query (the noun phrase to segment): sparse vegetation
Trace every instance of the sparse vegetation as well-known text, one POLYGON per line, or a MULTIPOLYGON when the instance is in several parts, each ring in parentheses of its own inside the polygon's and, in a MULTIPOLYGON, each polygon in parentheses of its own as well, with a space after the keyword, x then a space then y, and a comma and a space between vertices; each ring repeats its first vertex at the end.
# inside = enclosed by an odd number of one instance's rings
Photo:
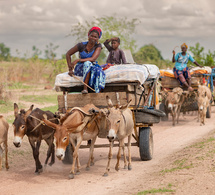
POLYGON ((57 104, 57 95, 23 95, 25 96, 21 96, 20 99, 20 100, 28 102, 32 102, 44 104, 45 103, 52 103, 57 104))
POLYGON ((172 184, 167 184, 169 185, 165 188, 166 187, 156 189, 154 188, 149 190, 145 190, 141 192, 138 192, 137 195, 142 195, 153 194, 162 193, 171 192, 175 192, 175 190, 170 189, 172 188, 172 184))

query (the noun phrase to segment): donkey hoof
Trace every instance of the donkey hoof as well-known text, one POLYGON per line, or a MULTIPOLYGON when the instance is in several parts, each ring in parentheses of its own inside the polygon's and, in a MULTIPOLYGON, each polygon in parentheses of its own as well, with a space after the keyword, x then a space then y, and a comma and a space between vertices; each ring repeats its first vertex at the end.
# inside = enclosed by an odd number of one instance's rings
POLYGON ((76 175, 80 175, 80 171, 76 171, 76 175))
POLYGON ((126 165, 125 164, 124 169, 128 169, 128 166, 126 165))
POLYGON ((39 168, 41 169, 38 169, 38 173, 42 173, 43 172, 43 168, 39 168))
POLYGON ((90 169, 90 167, 88 165, 86 168, 86 171, 89 171, 90 169))
POLYGON ((115 170, 118 171, 119 171, 119 167, 115 167, 115 170))
POLYGON ((102 176, 107 177, 108 175, 108 173, 104 173, 104 175, 102 176))
POLYGON ((50 162, 48 165, 51 166, 55 163, 50 162))
POLYGON ((132 166, 130 164, 128 167, 128 170, 132 170, 132 166))
POLYGON ((69 179, 74 179, 74 174, 70 173, 69 175, 69 179))
POLYGON ((92 162, 91 161, 90 166, 94 166, 94 162, 92 162))
POLYGON ((40 174, 37 170, 37 173, 35 170, 35 175, 40 175, 40 174))

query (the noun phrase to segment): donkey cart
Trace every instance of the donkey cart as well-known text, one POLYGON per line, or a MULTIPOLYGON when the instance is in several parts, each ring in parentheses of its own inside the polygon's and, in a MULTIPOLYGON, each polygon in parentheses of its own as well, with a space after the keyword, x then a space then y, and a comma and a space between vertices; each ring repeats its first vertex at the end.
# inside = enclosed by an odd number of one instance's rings
MULTIPOLYGON (((63 95, 58 95, 58 109, 60 113, 64 113, 74 107, 82 107, 89 103, 94 104, 97 108, 104 108, 108 106, 105 100, 107 95, 109 96, 113 103, 113 105, 123 105, 127 103, 130 99, 131 101, 129 108, 132 111, 134 124, 134 132, 132 135, 135 141, 130 145, 134 146, 138 146, 141 160, 151 160, 153 156, 153 135, 151 127, 155 123, 159 123, 161 117, 165 116, 165 113, 161 111, 156 109, 156 89, 157 81, 159 73, 154 74, 150 74, 150 68, 148 68, 149 72, 142 84, 137 80, 133 79, 133 81, 129 80, 125 81, 111 82, 106 78, 107 83, 104 89, 99 93, 94 93, 91 91, 87 94, 81 94, 80 92, 83 88, 82 84, 77 85, 77 82, 71 86, 71 82, 69 87, 63 84, 59 84, 59 78, 56 78, 55 87, 57 91, 62 91, 63 95)), ((71 163, 72 159, 72 146, 67 147, 65 158, 63 162, 66 163, 71 163)), ((99 138, 106 138, 108 132, 101 130, 98 135, 99 138)), ((109 147, 109 144, 95 144, 95 148, 105 147, 109 147)), ((81 145, 80 149, 81 148, 88 148, 90 145, 81 145)), ((65 77, 65 72, 58 77, 65 77)), ((158 68, 156 68, 156 72, 160 72, 158 68)), ((70 77, 69 79, 73 79, 75 83, 75 79, 70 77)), ((118 146, 118 144, 114 144, 114 146, 118 146)), ((135 66, 142 66, 140 65, 132 65, 135 66)), ((125 66, 131 66, 130 64, 125 66)), ((112 76, 114 71, 112 70, 112 76)), ((108 77, 108 73, 106 73, 107 77, 108 77)), ((122 81, 122 74, 121 79, 122 81)))
MULTIPOLYGON (((181 108, 180 112, 187 113, 185 112, 194 111, 198 111, 198 106, 196 97, 196 93, 198 89, 198 85, 203 84, 205 81, 206 83, 206 84, 210 89, 213 95, 213 74, 204 74, 196 73, 192 75, 191 80, 191 85, 194 90, 194 92, 189 94, 186 98, 181 107, 181 108)), ((166 89, 168 91, 172 91, 174 88, 179 87, 180 87, 179 83, 176 78, 172 77, 165 76, 161 76, 160 79, 162 89, 166 89)), ((165 104, 166 98, 165 100, 164 96, 159 107, 159 109, 165 112, 166 116, 161 119, 162 120, 168 120, 168 116, 169 112, 170 112, 165 104)), ((207 109, 206 116, 206 118, 211 118, 211 101, 210 104, 207 109)))

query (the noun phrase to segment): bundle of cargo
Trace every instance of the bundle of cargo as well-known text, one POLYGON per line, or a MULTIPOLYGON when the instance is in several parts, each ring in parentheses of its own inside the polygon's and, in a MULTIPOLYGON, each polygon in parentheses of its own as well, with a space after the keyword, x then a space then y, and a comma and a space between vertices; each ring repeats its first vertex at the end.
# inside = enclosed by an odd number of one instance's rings
MULTIPOLYGON (((196 67, 190 68, 191 80, 191 85, 194 89, 198 87, 198 85, 204 83, 205 81, 205 74, 211 74, 211 67, 205 66, 201 68, 200 67, 196 67)), ((163 88, 171 88, 180 87, 180 85, 178 81, 175 77, 172 69, 166 69, 168 70, 161 69, 160 72, 160 78, 161 84, 163 88)))

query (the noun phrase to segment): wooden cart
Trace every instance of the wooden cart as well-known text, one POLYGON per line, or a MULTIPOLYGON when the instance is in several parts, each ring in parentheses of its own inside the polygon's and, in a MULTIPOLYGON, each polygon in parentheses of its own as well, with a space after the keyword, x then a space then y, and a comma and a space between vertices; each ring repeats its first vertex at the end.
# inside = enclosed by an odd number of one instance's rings
MULTIPOLYGON (((67 87, 61 87, 60 89, 64 94, 58 96, 58 106, 59 112, 63 113, 67 110, 77 106, 80 107, 84 106, 89 103, 93 104, 99 108, 107 107, 106 98, 107 94, 110 97, 114 105, 122 105, 127 103, 131 99, 132 101, 129 108, 132 110, 134 123, 134 130, 133 137, 135 142, 130 145, 134 146, 138 146, 141 160, 151 160, 153 156, 153 136, 152 132, 151 127, 154 123, 159 123, 161 117, 165 115, 165 113, 161 111, 156 109, 156 87, 157 79, 150 79, 145 82, 143 86, 136 82, 128 83, 110 83, 106 84, 105 88, 102 92, 98 93, 94 93, 82 94, 80 93, 84 86, 65 88, 67 87)), ((72 150, 71 146, 67 148, 65 159, 64 162, 72 162, 72 158, 71 154, 72 150)), ((109 147, 109 144, 100 144, 102 145, 95 144, 95 148, 102 147, 109 147)), ((106 138, 106 134, 104 132, 100 132, 98 137, 102 138, 106 138)), ((89 145, 83 145, 79 148, 84 148, 89 147, 89 145)), ((118 144, 114 144, 114 146, 118 146, 118 144)))
MULTIPOLYGON (((195 93, 191 93, 189 95, 184 102, 181 107, 181 112, 185 113, 191 111, 198 111, 198 106, 195 93)), ((171 91, 176 87, 180 87, 180 85, 177 79, 176 78, 168 77, 161 77, 160 79, 162 91, 163 87, 169 91, 171 91)), ((203 79, 205 79, 207 83, 210 83, 210 76, 207 74, 193 74, 191 78, 191 85, 194 90, 194 92, 196 92, 198 88, 198 84, 199 85, 203 83, 203 79)), ((168 115, 170 111, 168 109, 165 105, 165 99, 162 99, 161 103, 159 106, 159 110, 165 112, 166 116, 162 118, 163 121, 168 120, 168 115)), ((211 103, 210 105, 207 109, 206 118, 210 118, 211 116, 211 103)))

